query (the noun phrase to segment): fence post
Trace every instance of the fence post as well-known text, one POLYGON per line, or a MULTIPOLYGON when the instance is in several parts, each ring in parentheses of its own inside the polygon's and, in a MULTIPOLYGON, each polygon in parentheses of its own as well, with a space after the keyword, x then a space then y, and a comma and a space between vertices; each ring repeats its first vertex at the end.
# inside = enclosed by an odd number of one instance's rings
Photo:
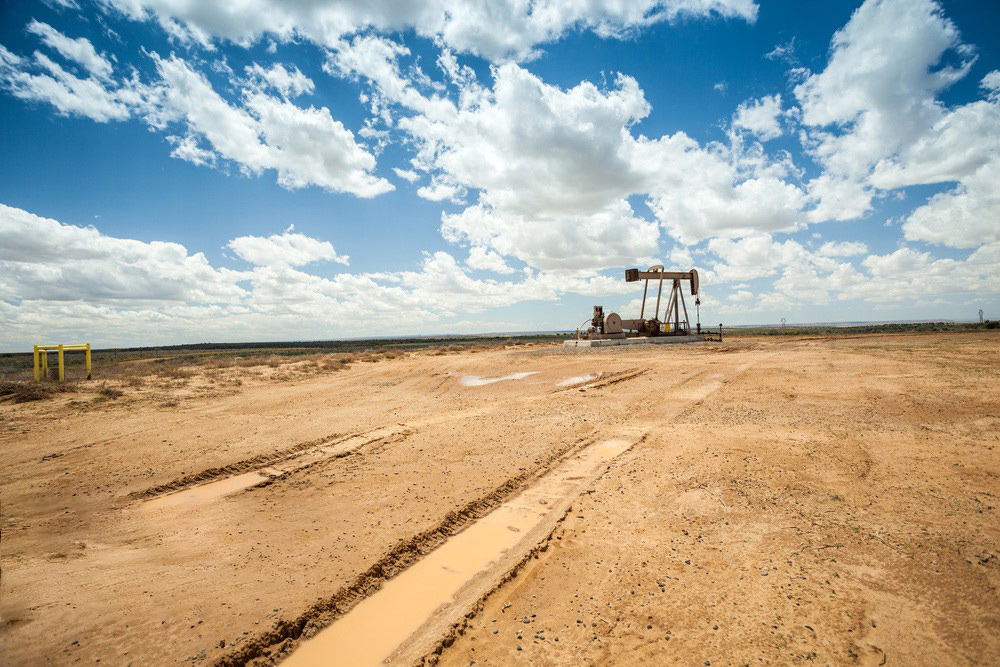
POLYGON ((90 343, 87 343, 85 352, 86 368, 86 379, 92 379, 91 356, 91 348, 90 343))
POLYGON ((63 344, 58 344, 58 375, 59 381, 61 384, 64 380, 64 348, 63 344))
POLYGON ((722 323, 720 323, 719 328, 719 334, 720 336, 719 341, 722 342, 723 331, 723 327, 722 323))
POLYGON ((39 382, 40 378, 39 355, 39 350, 37 345, 35 345, 33 350, 34 370, 34 378, 35 382, 39 382))

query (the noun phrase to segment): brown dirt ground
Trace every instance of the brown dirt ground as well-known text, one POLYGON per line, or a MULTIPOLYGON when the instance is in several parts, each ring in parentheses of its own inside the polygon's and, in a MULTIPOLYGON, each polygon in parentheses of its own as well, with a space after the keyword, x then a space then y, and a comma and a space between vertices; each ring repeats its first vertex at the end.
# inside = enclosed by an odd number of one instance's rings
POLYGON ((0 530, 0 662, 7 664, 142 664, 267 662, 335 597, 342 609, 372 590, 360 584, 396 570, 534 479, 571 447, 635 428, 647 433, 573 505, 544 550, 483 602, 438 657, 445 664, 950 664, 997 664, 1000 653, 1000 529, 996 509, 1000 487, 1000 335, 984 333, 738 339, 721 345, 572 352, 544 346, 434 354, 426 351, 317 373, 288 367, 200 370, 142 390, 124 383, 122 398, 70 394, 32 403, 0 403, 0 530), (143 501, 173 488, 262 468, 343 441, 348 451, 314 458, 264 485, 209 501, 153 509, 143 501), (521 371, 537 375, 472 388, 459 384, 462 374, 498 376, 521 371), (569 376, 605 373, 584 389, 555 387, 569 376))

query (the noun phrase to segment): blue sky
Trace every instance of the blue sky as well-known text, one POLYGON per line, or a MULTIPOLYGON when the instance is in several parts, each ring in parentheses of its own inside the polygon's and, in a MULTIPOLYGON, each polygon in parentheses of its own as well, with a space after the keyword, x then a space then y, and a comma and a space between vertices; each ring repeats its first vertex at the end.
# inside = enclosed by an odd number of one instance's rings
POLYGON ((257 0, 238 13, 224 3, 171 0, 50 0, 45 3, 3 3, 0 23, 0 350, 19 350, 43 340, 86 340, 101 346, 433 333, 571 329, 587 318, 593 303, 634 317, 636 289, 622 281, 622 268, 658 263, 702 272, 704 322, 746 323, 929 318, 974 319, 979 308, 1000 317, 1000 45, 991 27, 1000 24, 996 3, 913 0, 816 3, 695 0, 574 3, 334 2, 303 6, 290 0, 257 0))

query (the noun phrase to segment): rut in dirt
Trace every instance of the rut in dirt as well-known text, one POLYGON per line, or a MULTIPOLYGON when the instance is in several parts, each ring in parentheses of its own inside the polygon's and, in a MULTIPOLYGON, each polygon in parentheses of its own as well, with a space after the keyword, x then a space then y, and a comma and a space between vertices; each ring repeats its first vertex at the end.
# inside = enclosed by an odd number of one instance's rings
POLYGON ((251 664, 275 664, 293 650, 301 639, 312 637, 381 589, 383 584, 419 561, 450 538, 485 516, 543 476, 569 457, 595 443, 597 438, 591 435, 560 446, 539 460, 536 466, 517 475, 483 496, 448 514, 438 525, 402 541, 349 584, 315 603, 294 619, 281 619, 270 629, 250 639, 242 646, 217 660, 215 664, 221 667, 233 667, 251 664))
POLYGON ((413 434, 413 429, 398 429, 394 430, 376 429, 372 431, 331 435, 301 443, 285 449, 236 462, 226 466, 211 468, 128 495, 133 500, 150 501, 169 495, 179 496, 180 492, 197 489, 206 499, 242 489, 268 484, 297 470, 305 468, 323 460, 341 458, 354 453, 365 446, 397 440, 413 434), (233 478, 240 478, 239 483, 232 482, 233 478), (218 484, 218 489, 206 488, 218 484))

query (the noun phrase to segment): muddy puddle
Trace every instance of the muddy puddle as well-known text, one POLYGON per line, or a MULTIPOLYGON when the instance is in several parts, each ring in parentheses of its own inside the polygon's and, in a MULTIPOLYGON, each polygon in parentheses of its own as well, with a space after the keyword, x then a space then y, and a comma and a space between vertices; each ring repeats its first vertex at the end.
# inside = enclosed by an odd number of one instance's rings
POLYGON ((144 510, 155 510, 167 508, 175 508, 202 504, 250 488, 274 477, 307 467, 324 459, 345 456, 369 444, 407 436, 406 429, 380 429, 367 433, 354 435, 313 448, 279 463, 255 470, 229 476, 156 497, 145 501, 142 506, 144 510))
POLYGON ((575 498, 611 460, 629 448, 633 442, 622 440, 611 440, 592 445, 564 462, 531 487, 456 535, 401 574, 385 583, 381 590, 362 602, 345 616, 301 646, 281 664, 293 667, 378 665, 388 658, 438 610, 453 603, 456 594, 513 548, 526 552, 543 537, 532 533, 547 517, 565 509, 567 499, 575 498))
POLYGON ((561 387, 565 387, 592 381, 593 380, 601 378, 603 374, 602 372, 571 377, 557 383, 556 386, 561 387))
POLYGON ((486 377, 475 375, 465 375, 460 378, 460 384, 467 387, 482 386, 498 382, 512 380, 519 380, 534 375, 538 374, 538 372, 519 372, 500 377, 486 377))
POLYGON ((221 479, 217 481, 198 485, 188 489, 151 499, 143 504, 143 508, 151 510, 180 506, 210 501, 235 492, 249 488, 267 480, 271 477, 270 471, 254 471, 221 479))

